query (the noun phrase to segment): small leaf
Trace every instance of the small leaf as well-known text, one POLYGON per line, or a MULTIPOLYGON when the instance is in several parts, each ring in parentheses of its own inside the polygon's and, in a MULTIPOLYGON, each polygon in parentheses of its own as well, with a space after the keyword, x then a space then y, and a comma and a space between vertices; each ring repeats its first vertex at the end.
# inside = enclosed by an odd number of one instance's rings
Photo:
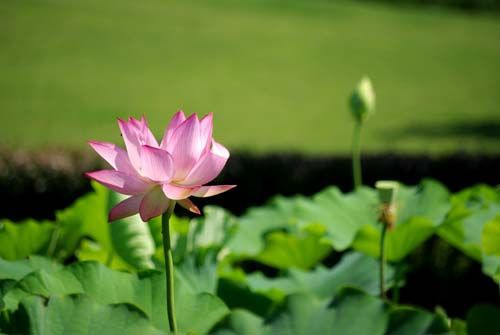
POLYGON ((267 265, 273 266, 280 269, 295 267, 303 269, 308 269, 316 264, 329 254, 331 247, 322 241, 322 237, 311 234, 301 234, 302 236, 287 234, 280 232, 275 232, 266 236, 266 242, 265 247, 255 259, 260 262, 267 265))
POLYGON ((22 259, 32 254, 44 253, 50 241, 55 228, 54 224, 46 221, 41 222, 37 222, 33 220, 28 220, 18 223, 14 223, 7 220, 0 220, 0 257, 7 260, 13 260, 22 259))

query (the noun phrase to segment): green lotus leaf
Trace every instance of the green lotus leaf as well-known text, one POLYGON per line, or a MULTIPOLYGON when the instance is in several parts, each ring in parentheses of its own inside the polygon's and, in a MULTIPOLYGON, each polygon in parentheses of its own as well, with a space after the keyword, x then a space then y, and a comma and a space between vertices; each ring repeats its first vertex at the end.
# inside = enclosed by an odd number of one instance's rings
POLYGON ((282 309, 270 318, 264 319, 244 310, 236 310, 230 316, 225 327, 217 331, 216 335, 260 335, 283 334, 305 335, 314 334, 330 334, 383 335, 444 334, 449 332, 447 320, 440 316, 419 309, 408 307, 391 307, 381 300, 353 288, 343 288, 331 302, 324 301, 307 294, 293 294, 287 298, 282 309))
MULTIPOLYGON (((22 300, 33 295, 49 298, 53 296, 65 296, 75 294, 85 294, 100 304, 131 304, 143 312, 151 321, 154 327, 164 331, 168 330, 168 323, 166 311, 165 274, 157 271, 149 271, 136 274, 114 271, 96 262, 83 262, 68 266, 61 270, 50 273, 43 270, 39 270, 32 272, 23 278, 11 289, 5 294, 4 299, 8 309, 13 311, 22 300)), ((228 313, 228 309, 220 299, 210 293, 196 292, 183 276, 176 276, 176 305, 178 326, 181 331, 205 334, 221 319, 228 313)))
POLYGON ((0 258, 8 260, 15 260, 25 258, 32 254, 45 253, 51 240, 55 230, 55 225, 52 223, 47 221, 39 222, 30 219, 17 223, 15 223, 8 220, 0 220, 0 258))
POLYGON ((35 296, 26 297, 21 303, 19 310, 12 315, 9 332, 11 333, 40 335, 44 334, 59 335, 74 335, 105 334, 128 335, 142 334, 146 335, 167 334, 155 328, 140 310, 132 306, 123 304, 111 305, 104 305, 85 295, 78 295, 74 296, 53 296, 47 299, 35 296))
MULTIPOLYGON (((396 198, 397 210, 397 220, 393 229, 389 230, 386 235, 385 247, 386 257, 387 260, 396 262, 402 259, 436 232, 436 229, 443 223, 450 206, 449 193, 443 185, 433 180, 424 180, 419 186, 410 187, 401 185, 396 198)), ((379 257, 380 248, 381 224, 376 221, 372 221, 364 225, 360 230, 353 245, 354 249, 368 254, 374 257, 379 257)))

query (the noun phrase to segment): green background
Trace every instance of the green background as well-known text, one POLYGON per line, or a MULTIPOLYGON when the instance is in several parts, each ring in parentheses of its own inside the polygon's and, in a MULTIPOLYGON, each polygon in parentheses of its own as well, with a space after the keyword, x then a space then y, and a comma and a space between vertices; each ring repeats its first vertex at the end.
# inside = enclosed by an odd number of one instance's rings
POLYGON ((444 152, 457 150, 498 152, 500 147, 500 21, 499 16, 425 7, 407 7, 353 1, 259 0, 154 0, 136 1, 60 0, 26 1, 3 0, 0 5, 0 146, 37 148, 51 146, 83 148, 87 139, 120 141, 115 117, 146 115, 158 137, 173 113, 180 107, 187 112, 215 112, 215 137, 228 147, 258 151, 295 150, 311 153, 341 153, 349 151, 352 122, 347 107, 348 96, 359 79, 366 74, 372 78, 378 97, 378 113, 366 125, 363 144, 366 151, 444 152))

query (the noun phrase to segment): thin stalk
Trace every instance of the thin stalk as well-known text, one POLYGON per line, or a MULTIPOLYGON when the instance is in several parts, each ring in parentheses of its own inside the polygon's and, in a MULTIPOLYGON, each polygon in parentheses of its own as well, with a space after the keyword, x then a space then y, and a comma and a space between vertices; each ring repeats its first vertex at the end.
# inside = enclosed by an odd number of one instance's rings
POLYGON ((357 190, 362 184, 361 158, 361 149, 360 145, 361 139, 361 134, 362 122, 355 122, 352 140, 352 171, 354 187, 357 190))
POLYGON ((385 286, 385 281, 384 283, 385 277, 384 278, 385 258, 385 237, 387 229, 387 225, 388 224, 384 223, 382 225, 382 229, 380 241, 380 267, 379 271, 380 277, 379 279, 380 283, 380 297, 384 299, 386 299, 385 286))
POLYGON ((163 245, 165 261, 166 271, 166 294, 167 312, 170 330, 173 334, 177 334, 177 328, 175 316, 174 293, 174 272, 173 257, 171 248, 170 233, 170 228, 169 221, 175 207, 175 201, 170 200, 169 208, 167 210, 162 216, 162 225, 163 245))

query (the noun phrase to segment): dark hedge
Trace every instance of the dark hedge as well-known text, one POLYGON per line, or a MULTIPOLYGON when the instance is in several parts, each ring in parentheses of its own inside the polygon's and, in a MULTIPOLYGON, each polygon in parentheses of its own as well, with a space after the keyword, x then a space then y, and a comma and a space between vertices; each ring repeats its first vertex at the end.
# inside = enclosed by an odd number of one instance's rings
POLYGON ((364 1, 368 1, 372 2, 379 1, 396 5, 400 5, 404 4, 407 5, 430 6, 447 7, 455 8, 467 11, 500 11, 500 0, 361 0, 364 1))
MULTIPOLYGON (((79 196, 91 190, 89 182, 83 175, 84 172, 105 167, 105 163, 88 150, 83 152, 58 150, 34 152, 1 150, 0 155, 0 217, 18 220, 29 217, 40 218, 52 218, 55 210, 68 206, 79 196)), ((239 215, 248 207, 262 204, 275 194, 291 195, 300 194, 311 195, 330 185, 336 185, 344 191, 349 191, 352 187, 350 158, 346 156, 306 156, 298 154, 271 154, 261 155, 242 152, 233 153, 221 176, 214 183, 238 184, 238 188, 219 196, 207 199, 197 199, 198 205, 211 204, 220 205, 239 215)), ((417 184, 422 178, 429 177, 437 179, 444 183, 452 192, 479 183, 494 185, 500 185, 500 155, 481 155, 457 154, 435 157, 420 155, 377 154, 363 156, 364 183, 372 186, 378 179, 395 179, 407 184, 417 184)))

